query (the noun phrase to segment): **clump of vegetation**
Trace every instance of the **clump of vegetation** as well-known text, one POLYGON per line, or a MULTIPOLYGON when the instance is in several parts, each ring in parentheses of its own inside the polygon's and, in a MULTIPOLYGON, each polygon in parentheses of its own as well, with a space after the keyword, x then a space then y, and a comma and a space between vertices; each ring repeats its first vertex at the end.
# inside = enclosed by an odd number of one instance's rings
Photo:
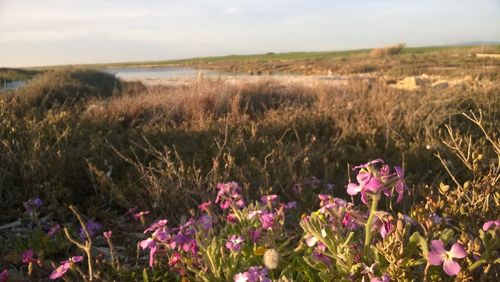
POLYGON ((59 70, 48 71, 35 77, 29 81, 27 85, 15 93, 15 98, 19 100, 19 103, 29 108, 35 107, 44 111, 57 106, 72 105, 79 101, 86 100, 97 97, 108 97, 120 94, 122 90, 121 82, 113 75, 93 70, 75 69, 57 69, 59 70))
POLYGON ((399 43, 401 44, 394 45, 381 48, 376 48, 370 51, 369 55, 374 58, 378 58, 388 56, 396 55, 401 53, 405 47, 405 43, 399 43))

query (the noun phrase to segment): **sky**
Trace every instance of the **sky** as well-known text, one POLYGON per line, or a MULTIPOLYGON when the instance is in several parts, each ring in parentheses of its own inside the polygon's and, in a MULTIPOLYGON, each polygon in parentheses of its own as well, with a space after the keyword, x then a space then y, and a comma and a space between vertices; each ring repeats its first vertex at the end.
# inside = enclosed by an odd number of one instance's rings
POLYGON ((249 54, 273 52, 342 50, 378 47, 404 42, 409 46, 449 45, 473 41, 500 41, 500 0, 295 0, 115 0, 0 0, 0 66, 16 67, 27 66, 157 60, 236 54, 249 54))

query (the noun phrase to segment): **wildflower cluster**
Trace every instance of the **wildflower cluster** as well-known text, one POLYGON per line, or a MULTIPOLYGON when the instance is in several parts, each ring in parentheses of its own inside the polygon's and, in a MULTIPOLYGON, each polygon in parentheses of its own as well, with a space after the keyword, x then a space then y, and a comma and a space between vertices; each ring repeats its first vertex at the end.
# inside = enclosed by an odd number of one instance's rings
MULTIPOLYGON (((500 223, 498 219, 484 222, 473 240, 462 234, 455 234, 456 227, 451 226, 449 218, 438 215, 436 209, 429 204, 414 206, 408 215, 394 212, 391 205, 401 203, 408 192, 403 169, 397 166, 392 168, 380 159, 354 167, 356 181, 346 185, 347 195, 358 196, 361 204, 357 204, 357 196, 352 202, 327 194, 316 195, 319 207, 315 212, 299 215, 297 202, 281 202, 278 194, 262 195, 259 201, 246 203, 242 187, 236 182, 220 183, 215 187, 217 194, 214 200, 203 201, 189 218, 182 217, 179 224, 172 224, 167 218, 150 221, 146 217, 153 212, 132 209, 126 214, 143 224, 142 239, 137 241, 138 252, 137 261, 143 267, 142 276, 146 280, 150 274, 158 279, 167 273, 171 279, 193 279, 205 281, 315 281, 393 281, 413 276, 431 280, 457 276, 471 276, 480 269, 487 271, 498 262, 500 223)), ((80 230, 80 241, 73 240, 68 230, 63 228, 69 240, 85 252, 84 256, 73 256, 54 267, 49 279, 63 278, 69 271, 75 271, 85 279, 93 278, 100 279, 92 270, 94 263, 105 258, 92 259, 90 250, 95 237, 108 243, 111 258, 109 262, 114 270, 124 269, 112 240, 114 232, 110 230, 102 232, 102 237, 97 236, 103 225, 92 220, 84 220, 77 214, 82 226, 80 230), (88 275, 83 274, 84 264, 78 263, 87 260, 88 275)), ((22 253, 21 262, 29 266, 30 274, 34 264, 44 268, 42 260, 30 249, 22 253)), ((33 212, 40 207, 34 199, 25 204, 33 212)), ((51 226, 46 236, 52 236, 62 227, 57 224, 51 226)), ((0 281, 6 281, 9 273, 5 269, 0 275, 0 281)), ((135 273, 135 268, 129 265, 129 271, 135 273)))

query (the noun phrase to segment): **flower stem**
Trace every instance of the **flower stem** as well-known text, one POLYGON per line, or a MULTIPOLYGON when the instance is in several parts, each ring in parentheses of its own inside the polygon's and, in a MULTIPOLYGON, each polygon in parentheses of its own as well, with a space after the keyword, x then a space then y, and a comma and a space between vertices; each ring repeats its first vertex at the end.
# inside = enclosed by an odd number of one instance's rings
POLYGON ((477 261, 468 267, 469 272, 470 271, 473 271, 478 267, 482 265, 484 262, 485 264, 485 260, 483 259, 481 259, 477 261))
POLYGON ((369 216, 365 226, 365 235, 364 250, 364 254, 367 255, 370 250, 371 241, 372 237, 372 226, 375 215, 375 213, 377 210, 377 206, 380 196, 378 193, 373 195, 372 200, 371 208, 369 216))

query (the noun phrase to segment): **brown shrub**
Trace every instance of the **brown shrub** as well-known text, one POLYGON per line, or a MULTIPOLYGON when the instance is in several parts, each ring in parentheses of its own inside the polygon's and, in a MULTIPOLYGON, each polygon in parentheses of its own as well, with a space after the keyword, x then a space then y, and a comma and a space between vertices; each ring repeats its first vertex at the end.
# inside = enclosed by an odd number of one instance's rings
POLYGON ((405 46, 404 42, 396 45, 380 48, 376 48, 371 51, 370 50, 369 56, 373 58, 378 58, 392 55, 396 55, 400 53, 401 53, 405 46))

